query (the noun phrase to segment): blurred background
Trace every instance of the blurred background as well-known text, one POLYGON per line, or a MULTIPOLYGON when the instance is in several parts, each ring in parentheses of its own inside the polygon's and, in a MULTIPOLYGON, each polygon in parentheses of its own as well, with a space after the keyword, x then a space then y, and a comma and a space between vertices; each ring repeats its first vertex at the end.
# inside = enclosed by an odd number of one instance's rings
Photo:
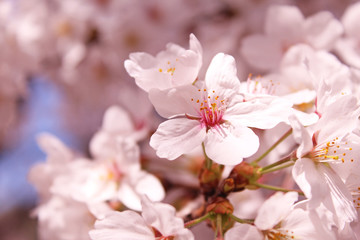
POLYGON ((31 211, 37 204, 36 190, 27 182, 27 175, 31 166, 37 162, 45 161, 46 155, 37 147, 36 135, 43 132, 51 132, 75 151, 87 153, 90 138, 101 126, 103 114, 108 107, 115 104, 131 109, 131 99, 137 98, 146 99, 143 92, 136 87, 132 78, 126 73, 123 64, 131 52, 141 51, 154 55, 165 48, 167 43, 172 42, 188 49, 189 34, 194 33, 201 43, 204 51, 204 66, 208 65, 212 57, 220 51, 233 55, 237 61, 239 79, 245 79, 250 72, 258 74, 263 73, 253 68, 246 63, 239 51, 242 39, 250 34, 263 32, 263 26, 267 8, 275 4, 297 5, 306 17, 322 10, 331 11, 339 20, 347 6, 357 1, 343 0, 200 0, 0 0, 0 240, 36 239, 36 220, 30 217, 31 211))

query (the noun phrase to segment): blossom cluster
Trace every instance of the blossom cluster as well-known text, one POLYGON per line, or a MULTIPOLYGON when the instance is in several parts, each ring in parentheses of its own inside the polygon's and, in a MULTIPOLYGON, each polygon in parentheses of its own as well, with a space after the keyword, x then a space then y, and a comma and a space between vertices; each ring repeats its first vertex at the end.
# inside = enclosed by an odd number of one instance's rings
MULTIPOLYGON (((240 44, 235 41, 244 20, 225 13, 230 36, 222 36, 214 44, 200 42, 201 30, 190 34, 188 48, 172 43, 154 55, 149 53, 157 48, 157 31, 204 11, 210 14, 220 3, 209 4, 205 10, 198 0, 198 8, 174 1, 177 7, 189 10, 185 16, 165 11, 174 8, 161 5, 171 22, 159 18, 157 10, 146 8, 158 28, 152 27, 138 8, 140 18, 136 24, 143 28, 135 33, 154 38, 149 40, 129 32, 128 9, 133 3, 142 6, 139 1, 94 1, 81 12, 75 12, 83 1, 62 0, 53 5, 44 0, 30 15, 18 14, 28 21, 13 22, 14 26, 1 26, 14 33, 26 54, 38 59, 32 69, 45 68, 49 76, 58 77, 91 107, 102 109, 116 97, 120 103, 106 108, 101 127, 90 139, 88 154, 75 152, 50 133, 38 136, 38 143, 47 155, 47 161, 34 166, 29 173, 29 180, 39 192, 39 203, 32 213, 39 221, 39 238, 44 239, 140 240, 144 239, 175 240, 200 239, 192 229, 211 232, 216 240, 256 239, 360 239, 359 211, 360 207, 360 101, 360 59, 358 25, 360 21, 360 2, 349 6, 339 19, 328 11, 320 11, 305 17, 299 7, 292 5, 269 5, 266 9, 263 29, 254 27, 249 33, 242 35, 240 44), (131 46, 141 40, 148 42, 149 51, 133 52, 131 46), (244 77, 243 67, 263 75, 244 77), (50 31, 50 40, 42 38, 42 32, 54 28, 58 31, 50 31), (117 47, 128 49, 122 52, 127 60, 113 52, 117 47), (126 72, 131 78, 131 83, 119 82, 126 72), (56 17, 49 18, 47 8, 55 8, 56 17), (93 94, 103 95, 104 101, 99 103, 93 94), (119 16, 111 12, 122 10, 121 21, 117 21, 119 16), (118 71, 118 66, 124 66, 124 72, 118 71), (79 82, 86 77, 89 84, 79 82), (150 29, 154 32, 148 35, 144 33, 150 29), (118 46, 125 40, 126 47, 118 46), (46 46, 50 51, 39 51, 46 46), (110 89, 106 95, 100 91, 110 89), (86 88, 78 90, 77 85, 86 88)), ((0 16, 6 15, 7 3, 2 2, 0 16)), ((20 10, 30 9, 32 0, 22 4, 20 10)), ((236 9, 236 3, 229 1, 230 9, 236 9)), ((248 3, 247 10, 257 7, 248 3)))

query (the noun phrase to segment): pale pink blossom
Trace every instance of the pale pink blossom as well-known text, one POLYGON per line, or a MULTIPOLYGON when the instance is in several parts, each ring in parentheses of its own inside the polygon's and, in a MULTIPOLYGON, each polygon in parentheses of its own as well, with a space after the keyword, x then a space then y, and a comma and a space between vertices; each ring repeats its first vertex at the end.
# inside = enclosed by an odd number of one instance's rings
POLYGON ((268 96, 249 98, 247 94, 240 92, 240 82, 236 75, 235 59, 229 55, 220 53, 214 57, 207 71, 204 83, 200 83, 202 87, 191 85, 174 88, 162 91, 157 89, 152 89, 149 93, 149 97, 158 113, 162 116, 170 119, 160 124, 150 141, 150 145, 157 151, 158 156, 172 160, 204 144, 206 154, 217 163, 231 165, 240 163, 244 157, 249 157, 257 151, 259 145, 257 136, 249 127, 266 129, 271 128, 282 121, 287 121, 291 104, 276 97, 268 96))
POLYGON ((311 211, 320 206, 321 202, 335 217, 335 222, 339 229, 343 228, 345 223, 351 222, 357 219, 357 214, 353 205, 350 192, 346 187, 341 177, 346 178, 346 176, 351 174, 351 168, 358 166, 358 160, 359 151, 357 139, 349 138, 349 135, 355 127, 357 123, 358 109, 357 100, 353 97, 349 96, 345 96, 328 105, 321 118, 315 125, 305 129, 297 121, 293 120, 293 126, 295 139, 300 145, 297 151, 297 159, 293 169, 293 176, 296 182, 309 200, 308 207, 311 211))
POLYGON ((78 201, 89 203, 93 203, 109 201, 119 201, 129 208, 137 210, 141 210, 140 199, 141 194, 145 194, 154 201, 161 201, 164 197, 165 193, 160 181, 153 175, 141 169, 140 162, 139 148, 133 141, 124 139, 116 139, 117 144, 110 144, 117 149, 112 149, 113 157, 96 159, 92 162, 87 159, 80 159, 72 163, 69 167, 68 173, 64 174, 56 179, 51 189, 55 193, 74 198, 78 201))
POLYGON ((128 240, 151 240, 158 239, 189 240, 193 240, 194 237, 190 230, 184 228, 184 223, 182 219, 175 216, 175 209, 171 206, 167 204, 155 202, 151 202, 147 197, 142 197, 142 214, 140 215, 132 211, 112 212, 102 219, 97 220, 95 224, 95 229, 90 231, 89 233, 92 240, 113 240, 117 239, 128 240))
POLYGON ((38 163, 31 168, 28 175, 28 179, 35 187, 40 197, 41 202, 49 199, 52 195, 50 189, 55 179, 59 176, 63 174, 68 172, 69 168, 69 164, 75 160, 75 155, 67 146, 54 136, 50 134, 44 133, 38 136, 37 140, 40 147, 47 155, 47 160, 43 163, 38 163))
POLYGON ((130 54, 130 59, 125 61, 124 65, 129 75, 134 78, 137 85, 144 90, 148 92, 152 88, 163 90, 173 87, 192 84, 198 76, 199 70, 202 64, 202 49, 200 44, 195 35, 191 34, 189 44, 191 48, 187 50, 175 44, 169 43, 166 50, 159 53, 155 57, 149 54, 142 52, 134 53, 130 54))
POLYGON ((312 222, 308 212, 298 208, 294 208, 293 204, 298 198, 298 194, 294 192, 289 192, 285 194, 278 192, 265 201, 259 210, 256 218, 255 219, 254 225, 244 224, 238 224, 226 232, 225 236, 225 240, 233 240, 238 239, 251 240, 274 239, 313 239, 311 240, 321 239, 321 233, 317 231, 317 227, 314 225, 319 225, 322 223, 316 223, 312 222))
POLYGON ((344 27, 345 36, 337 41, 336 46, 336 51, 340 56, 344 62, 345 62, 350 66, 352 66, 356 68, 360 68, 360 50, 359 45, 360 39, 360 35, 358 30, 359 28, 360 16, 359 18, 360 8, 360 3, 358 2, 349 6, 346 10, 341 20, 344 27))
POLYGON ((264 30, 264 34, 255 34, 247 37, 242 41, 241 51, 246 60, 255 68, 263 70, 269 70, 276 69, 279 65, 284 53, 292 46, 299 43, 305 43, 316 49, 330 50, 343 31, 341 23, 329 12, 323 11, 315 14, 305 19, 300 10, 295 6, 276 5, 269 8, 266 15, 264 30))

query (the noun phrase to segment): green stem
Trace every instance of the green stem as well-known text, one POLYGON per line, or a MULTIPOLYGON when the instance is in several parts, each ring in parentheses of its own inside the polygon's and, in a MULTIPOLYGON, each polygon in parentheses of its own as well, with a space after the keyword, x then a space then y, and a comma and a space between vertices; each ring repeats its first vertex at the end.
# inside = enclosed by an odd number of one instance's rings
POLYGON ((255 182, 250 184, 257 186, 261 188, 277 191, 286 192, 294 191, 300 193, 298 194, 304 196, 304 193, 302 191, 298 190, 291 190, 275 186, 263 184, 255 182))
POLYGON ((261 161, 264 158, 274 149, 283 141, 292 133, 292 129, 290 129, 276 142, 265 152, 259 157, 251 163, 254 165, 261 161))
POLYGON ((211 214, 209 213, 207 213, 207 214, 203 216, 196 219, 194 219, 190 221, 189 221, 184 224, 186 228, 189 228, 194 226, 209 218, 210 218, 211 214))
POLYGON ((217 214, 216 219, 216 230, 215 234, 216 236, 216 240, 223 240, 223 236, 222 221, 222 216, 221 214, 217 214))
POLYGON ((253 224, 254 222, 254 220, 250 219, 241 219, 237 217, 232 214, 229 214, 229 215, 234 221, 244 224, 244 223, 249 224, 253 224))
POLYGON ((290 155, 276 162, 262 168, 259 170, 262 172, 269 169, 273 168, 288 162, 289 161, 293 160, 292 155, 290 155))
POLYGON ((203 153, 205 157, 205 161, 206 167, 207 169, 211 169, 212 165, 212 161, 207 155, 205 149, 204 143, 202 141, 202 145, 203 153))
POLYGON ((294 165, 294 162, 292 162, 290 163, 276 167, 264 170, 262 168, 260 171, 261 174, 264 174, 280 170, 294 165))

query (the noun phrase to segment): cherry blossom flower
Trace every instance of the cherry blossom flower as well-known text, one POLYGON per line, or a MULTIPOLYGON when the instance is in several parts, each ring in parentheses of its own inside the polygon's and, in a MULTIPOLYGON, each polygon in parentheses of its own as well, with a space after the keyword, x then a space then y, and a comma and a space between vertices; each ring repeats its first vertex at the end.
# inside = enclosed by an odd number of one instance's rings
POLYGON ((258 69, 267 70, 276 69, 279 65, 284 53, 292 46, 299 43, 305 43, 316 49, 322 49, 327 50, 331 49, 343 31, 341 24, 330 12, 323 11, 316 14, 305 19, 303 15, 296 6, 271 6, 268 10, 265 21, 265 35, 257 34, 246 37, 242 42, 241 51, 245 58, 250 64, 258 69))
POLYGON ((154 176, 141 169, 139 160, 139 148, 132 140, 117 139, 117 145, 111 144, 118 149, 111 151, 116 154, 112 158, 102 159, 97 159, 93 162, 86 159, 80 159, 72 163, 69 167, 68 173, 59 176, 55 181, 51 189, 54 192, 63 196, 71 197, 78 201, 89 203, 93 203, 109 201, 119 201, 129 208, 137 210, 141 210, 140 199, 140 195, 145 194, 151 199, 155 201, 159 201, 163 199, 165 194, 164 190, 159 180, 154 176))
POLYGON ((155 88, 162 90, 178 86, 191 84, 196 80, 200 68, 202 64, 202 49, 200 44, 195 35, 191 34, 190 37, 190 49, 186 50, 177 45, 169 43, 166 50, 159 53, 154 57, 149 54, 141 52, 130 54, 130 59, 125 61, 124 65, 130 76, 134 77, 137 85, 144 90, 148 92, 150 89, 155 88))
POLYGON ((294 192, 289 192, 285 194, 278 192, 265 201, 259 210, 253 226, 248 224, 236 225, 225 233, 225 240, 233 240, 241 238, 245 240, 280 239, 320 239, 324 236, 315 225, 320 224, 312 222, 309 216, 309 213, 299 208, 294 208, 293 204, 298 199, 298 194, 294 192))
POLYGON ((194 237, 190 230, 184 228, 184 223, 182 219, 175 216, 175 209, 170 205, 162 203, 152 202, 145 196, 142 199, 142 214, 140 215, 132 211, 114 212, 108 214, 105 218, 97 220, 95 223, 95 229, 90 231, 89 233, 92 240, 103 240, 107 239, 110 240, 114 239, 131 240, 152 240, 156 239, 161 240, 193 240, 194 237))
POLYGON ((30 169, 28 177, 29 181, 35 186, 37 191, 40 196, 40 202, 47 201, 52 195, 50 189, 55 179, 59 176, 69 171, 69 164, 75 160, 75 154, 66 146, 58 139, 55 136, 45 133, 38 136, 37 140, 40 147, 47 155, 47 161, 44 163, 39 163, 35 165, 30 169))
POLYGON ((137 129, 130 116, 125 110, 119 107, 114 105, 107 109, 104 115, 103 120, 102 128, 95 134, 91 140, 90 145, 90 150, 93 156, 97 158, 108 158, 116 156, 116 146, 117 142, 116 139, 120 137, 121 138, 133 139, 133 141, 138 141, 145 137, 147 130, 145 126, 139 129, 137 129))
POLYGON ((335 217, 335 222, 340 230, 344 228, 344 224, 351 222, 357 219, 357 214, 355 210, 350 192, 346 187, 341 177, 346 178, 359 163, 358 159, 359 151, 359 138, 352 137, 351 133, 357 124, 358 110, 357 100, 351 96, 345 96, 330 104, 318 122, 309 128, 305 129, 299 123, 294 120, 293 123, 294 134, 296 141, 300 143, 297 153, 297 159, 292 171, 294 179, 309 200, 308 204, 308 208, 312 210, 318 207, 322 203, 335 217))
POLYGON ((345 62, 349 65, 359 69, 360 67, 360 61, 359 46, 360 36, 358 31, 359 21, 360 3, 357 2, 347 8, 342 18, 342 23, 344 27, 345 36, 337 41, 335 49, 342 59, 345 62))
MULTIPOLYGON (((40 239, 47 240, 51 235, 51 239, 58 240, 62 240, 66 239, 71 240, 89 240, 88 231, 91 230, 96 218, 96 217, 89 209, 86 203, 76 201, 70 198, 66 198, 56 195, 55 195, 45 203, 40 205, 33 211, 32 215, 37 217, 39 222, 38 233, 40 239)), ((111 211, 110 208, 106 210, 106 205, 103 205, 101 211, 107 212, 111 211)))
POLYGON ((155 108, 160 115, 170 119, 160 124, 150 141, 150 145, 157 151, 157 155, 172 160, 184 153, 188 153, 203 143, 206 150, 206 154, 214 161, 221 164, 234 165, 240 163, 244 157, 249 157, 257 151, 259 144, 257 135, 249 127, 265 129, 271 128, 282 121, 286 121, 291 108, 291 104, 276 97, 271 96, 248 98, 246 94, 240 92, 240 82, 236 75, 235 59, 229 55, 220 53, 214 57, 207 71, 203 86, 199 88, 193 85, 179 87, 162 91, 157 89, 150 90, 149 97, 155 108))

